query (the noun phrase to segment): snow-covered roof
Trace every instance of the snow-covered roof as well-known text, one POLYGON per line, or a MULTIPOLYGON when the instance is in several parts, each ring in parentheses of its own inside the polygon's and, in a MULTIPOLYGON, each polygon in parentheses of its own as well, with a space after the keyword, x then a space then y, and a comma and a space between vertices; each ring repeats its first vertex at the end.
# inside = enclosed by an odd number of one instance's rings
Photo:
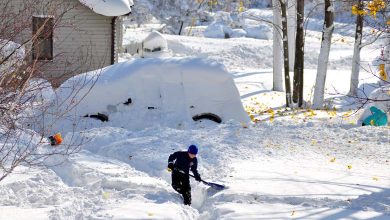
POLYGON ((99 14, 106 16, 119 16, 127 14, 131 12, 131 6, 133 5, 133 1, 131 0, 79 0, 81 3, 88 7, 96 13, 99 14))

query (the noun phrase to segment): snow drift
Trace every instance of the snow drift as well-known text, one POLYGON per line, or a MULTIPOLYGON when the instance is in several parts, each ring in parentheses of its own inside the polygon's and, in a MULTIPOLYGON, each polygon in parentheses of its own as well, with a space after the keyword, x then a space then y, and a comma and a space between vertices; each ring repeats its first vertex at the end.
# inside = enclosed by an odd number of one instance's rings
POLYGON ((231 119, 241 122, 245 122, 249 120, 241 102, 239 93, 232 78, 226 71, 224 66, 214 61, 197 58, 149 58, 125 62, 113 65, 100 70, 90 72, 76 76, 66 81, 56 92, 52 100, 51 111, 55 116, 54 110, 67 113, 54 127, 55 131, 69 131, 76 125, 76 130, 104 126, 111 126, 133 129, 138 129, 158 125, 167 126, 175 128, 183 128, 190 123, 194 123, 193 117, 216 115, 224 122, 231 119), (108 117, 106 122, 91 119, 90 116, 97 118, 104 115, 108 117), (80 103, 72 109, 65 109, 75 103, 80 103))

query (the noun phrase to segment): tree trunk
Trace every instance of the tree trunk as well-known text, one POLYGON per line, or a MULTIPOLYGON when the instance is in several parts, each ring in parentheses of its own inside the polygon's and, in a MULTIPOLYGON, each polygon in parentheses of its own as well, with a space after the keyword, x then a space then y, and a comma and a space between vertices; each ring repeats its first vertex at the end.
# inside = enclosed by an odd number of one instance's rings
MULTIPOLYGON (((356 28, 355 39, 353 56, 352 63, 352 71, 351 76, 350 89, 349 94, 356 97, 358 88, 359 80, 360 60, 360 54, 362 41, 363 25, 363 15, 357 15, 356 24, 356 28)), ((359 0, 358 3, 358 9, 361 10, 364 8, 363 1, 364 0, 359 0)))
POLYGON ((282 61, 283 60, 282 53, 282 37, 281 29, 282 31, 281 25, 282 27, 281 16, 281 12, 279 0, 274 0, 272 1, 273 5, 273 24, 274 22, 273 29, 273 90, 276 91, 284 91, 283 86, 283 82, 282 61))
POLYGON ((286 107, 292 107, 292 98, 290 81, 289 70, 289 56, 288 45, 287 16, 287 12, 285 0, 279 0, 281 6, 282 16, 282 22, 283 42, 284 62, 285 83, 286 93, 286 107))
POLYGON ((334 17, 333 4, 332 0, 325 0, 325 17, 322 38, 321 48, 318 61, 317 74, 313 102, 313 108, 318 109, 323 108, 324 96, 324 91, 326 79, 327 69, 328 63, 331 44, 331 40, 334 28, 333 21, 334 23, 334 17))
POLYGON ((289 53, 289 67, 290 69, 294 69, 296 43, 296 39, 297 21, 297 0, 288 0, 288 10, 287 8, 288 16, 288 33, 289 53))
POLYGON ((304 0, 297 0, 297 17, 296 46, 295 52, 294 73, 294 81, 293 100, 294 102, 298 102, 298 106, 301 107, 303 103, 303 81, 304 59, 304 31, 303 27, 304 11, 304 0))

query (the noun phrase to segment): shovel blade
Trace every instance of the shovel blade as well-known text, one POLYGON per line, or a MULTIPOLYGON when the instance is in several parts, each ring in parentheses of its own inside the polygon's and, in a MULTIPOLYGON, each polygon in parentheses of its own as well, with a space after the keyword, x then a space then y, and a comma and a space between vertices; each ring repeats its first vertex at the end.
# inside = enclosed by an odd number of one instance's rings
POLYGON ((225 189, 225 186, 220 184, 208 182, 207 185, 208 185, 212 188, 216 190, 221 190, 225 189))

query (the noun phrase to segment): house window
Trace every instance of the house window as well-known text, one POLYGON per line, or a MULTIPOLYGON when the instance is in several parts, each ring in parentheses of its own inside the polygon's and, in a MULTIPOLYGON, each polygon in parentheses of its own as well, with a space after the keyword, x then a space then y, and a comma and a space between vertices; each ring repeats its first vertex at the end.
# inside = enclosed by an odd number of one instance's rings
POLYGON ((53 35, 54 21, 53 17, 46 17, 42 16, 38 17, 33 16, 33 38, 32 55, 34 60, 53 60, 53 35))

